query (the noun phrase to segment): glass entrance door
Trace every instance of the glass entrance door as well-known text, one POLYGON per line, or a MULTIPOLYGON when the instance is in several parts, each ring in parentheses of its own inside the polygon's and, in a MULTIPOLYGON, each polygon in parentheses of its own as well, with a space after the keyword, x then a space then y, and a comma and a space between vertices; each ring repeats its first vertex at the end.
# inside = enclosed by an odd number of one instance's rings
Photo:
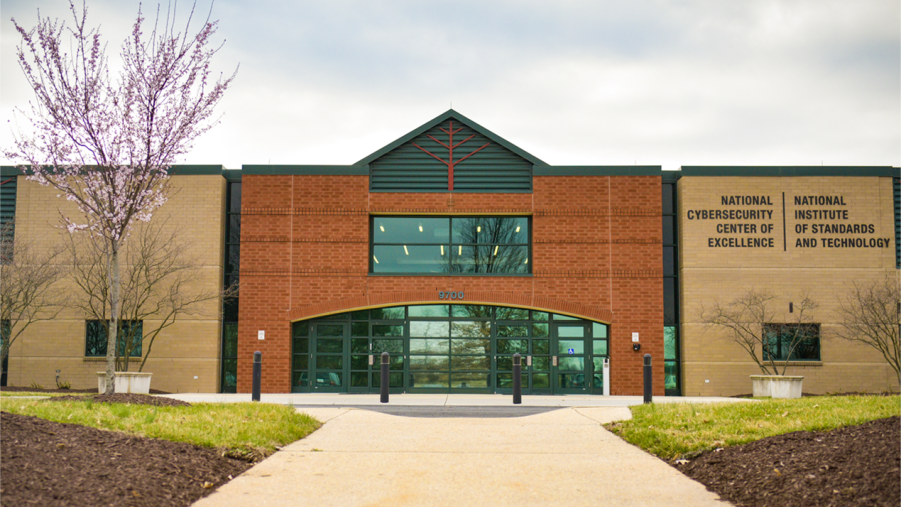
POLYGON ((608 329, 606 325, 598 323, 592 323, 591 350, 591 362, 590 366, 592 370, 591 381, 591 394, 604 395, 609 393, 609 373, 608 338, 608 329))
MULTIPOLYGON (((380 392, 381 368, 381 352, 388 352, 390 356, 389 363, 389 390, 393 393, 401 393, 404 389, 404 322, 382 320, 382 321, 351 322, 351 336, 350 377, 349 392, 376 393, 380 392)), ((369 318, 369 310, 352 313, 352 318, 369 318)), ((382 310, 376 317, 383 317, 386 312, 382 310)))
POLYGON ((588 393, 590 374, 587 370, 589 365, 586 343, 590 334, 587 329, 588 323, 584 322, 568 322, 558 323, 554 322, 551 327, 551 343, 552 359, 551 372, 553 388, 553 394, 584 394, 588 393))
POLYGON ((311 373, 310 377, 312 390, 316 392, 346 392, 346 383, 348 375, 345 359, 348 355, 349 333, 349 323, 318 323, 313 326, 313 339, 311 373))

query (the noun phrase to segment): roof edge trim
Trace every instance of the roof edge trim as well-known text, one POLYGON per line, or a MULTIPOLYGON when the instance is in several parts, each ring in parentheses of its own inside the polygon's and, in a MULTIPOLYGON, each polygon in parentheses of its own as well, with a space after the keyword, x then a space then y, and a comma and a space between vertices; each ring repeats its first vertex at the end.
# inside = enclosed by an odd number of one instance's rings
POLYGON ((533 176, 661 176, 662 170, 661 166, 644 165, 640 166, 633 165, 631 166, 627 165, 617 166, 611 165, 609 166, 537 166, 533 168, 533 176))
POLYGON ((855 176, 862 177, 885 176, 892 176, 897 170, 889 166, 681 166, 682 176, 725 176, 748 177, 794 177, 855 176))
POLYGON ((369 176, 369 169, 368 165, 356 165, 243 165, 241 170, 243 174, 248 175, 364 175, 369 176))
POLYGON ((448 119, 452 117, 466 123, 469 127, 495 142, 499 145, 519 156, 536 166, 546 166, 546 163, 463 115, 453 109, 452 108, 432 119, 357 162, 353 166, 367 165, 386 154, 448 119))

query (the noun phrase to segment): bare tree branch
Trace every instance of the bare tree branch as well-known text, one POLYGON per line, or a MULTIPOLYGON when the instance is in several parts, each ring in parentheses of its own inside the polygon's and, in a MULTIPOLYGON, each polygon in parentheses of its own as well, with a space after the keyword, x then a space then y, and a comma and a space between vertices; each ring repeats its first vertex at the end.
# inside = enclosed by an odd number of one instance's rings
POLYGON ((740 346, 751 358, 765 375, 785 375, 791 356, 803 342, 809 338, 804 325, 812 322, 810 313, 819 305, 805 293, 800 294, 799 303, 794 306, 794 312, 788 314, 782 313, 778 318, 774 308, 777 297, 767 289, 761 290, 750 288, 725 305, 716 299, 710 309, 702 307, 699 313, 699 321, 709 327, 724 329, 730 340, 740 346), (782 335, 783 343, 787 343, 788 349, 784 360, 777 359, 778 354, 773 348, 774 344, 765 331, 766 327, 775 323, 792 325, 782 327, 787 330, 787 335, 782 335))
POLYGON ((83 1, 80 9, 70 0, 73 27, 39 16, 37 26, 28 31, 12 21, 22 40, 16 52, 23 75, 36 96, 30 111, 18 110, 31 124, 33 134, 18 133, 14 148, 4 150, 5 157, 24 162, 18 167, 32 180, 56 189, 81 212, 81 218, 62 215, 69 233, 84 230, 106 241, 104 263, 107 272, 109 316, 106 393, 113 393, 120 296, 120 253, 136 221, 149 222, 154 212, 167 201, 168 170, 178 157, 188 152, 195 140, 218 123, 211 115, 235 76, 211 78, 211 60, 221 47, 211 46, 217 23, 208 19, 196 33, 189 32, 195 7, 191 7, 184 33, 176 31, 175 6, 170 7, 161 26, 159 12, 148 39, 143 32, 144 19, 140 6, 130 35, 125 41, 120 54, 123 66, 117 83, 110 78, 105 48, 98 29, 86 27, 87 7, 83 1), (65 52, 64 37, 71 41, 71 52, 65 52))
POLYGON ((901 317, 901 287, 896 276, 887 274, 881 279, 869 282, 854 281, 847 289, 844 295, 838 296, 839 312, 841 320, 837 335, 841 338, 849 341, 862 343, 879 351, 894 371, 901 383, 901 317))
POLYGON ((0 363, 7 358, 11 345, 32 323, 54 319, 67 304, 67 296, 57 283, 65 275, 65 271, 58 264, 62 248, 54 247, 48 250, 41 250, 21 238, 14 238, 12 221, 0 225, 0 337, 3 341, 0 345, 0 363))
MULTIPOLYGON (((143 352, 138 372, 142 371, 151 353, 154 342, 161 332, 185 316, 202 316, 217 319, 221 310, 221 301, 237 296, 237 286, 220 289, 211 289, 202 281, 203 263, 192 253, 191 243, 179 234, 177 228, 164 221, 145 224, 136 229, 122 256, 119 322, 142 323, 139 341, 137 325, 120 326, 120 331, 125 333, 117 342, 115 353, 117 371, 129 371, 132 352, 140 345, 143 352), (205 303, 216 301, 215 310, 205 308, 205 303)), ((106 255, 106 242, 96 238, 80 236, 80 241, 73 236, 68 249, 72 262, 71 277, 81 291, 72 304, 91 318, 106 323, 110 321, 108 284, 106 270, 98 269, 106 255)))

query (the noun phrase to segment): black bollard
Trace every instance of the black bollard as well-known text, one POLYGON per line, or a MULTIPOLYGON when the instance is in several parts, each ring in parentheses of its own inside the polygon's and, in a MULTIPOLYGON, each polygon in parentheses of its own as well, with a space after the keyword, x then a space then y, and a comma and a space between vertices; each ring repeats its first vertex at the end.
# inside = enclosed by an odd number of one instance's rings
POLYGON ((381 357, 381 371, 380 394, 380 403, 389 403, 389 352, 382 352, 381 357))
POLYGON ((652 403, 652 368, 651 364, 652 356, 649 354, 645 354, 644 357, 643 376, 644 390, 644 403, 647 404, 652 403))
POLYGON ((260 402, 261 380, 261 352, 257 350, 254 354, 253 366, 252 383, 252 401, 256 402, 260 402))
POLYGON ((513 404, 522 404, 521 370, 521 354, 517 353, 513 355, 513 404))

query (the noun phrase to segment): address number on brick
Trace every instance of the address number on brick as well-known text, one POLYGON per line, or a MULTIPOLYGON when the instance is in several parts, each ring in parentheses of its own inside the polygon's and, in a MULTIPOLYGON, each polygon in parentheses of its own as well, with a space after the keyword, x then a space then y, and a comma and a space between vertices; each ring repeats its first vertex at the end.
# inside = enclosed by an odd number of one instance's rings
POLYGON ((438 291, 439 299, 443 300, 447 299, 454 300, 464 300, 464 291, 438 291))

